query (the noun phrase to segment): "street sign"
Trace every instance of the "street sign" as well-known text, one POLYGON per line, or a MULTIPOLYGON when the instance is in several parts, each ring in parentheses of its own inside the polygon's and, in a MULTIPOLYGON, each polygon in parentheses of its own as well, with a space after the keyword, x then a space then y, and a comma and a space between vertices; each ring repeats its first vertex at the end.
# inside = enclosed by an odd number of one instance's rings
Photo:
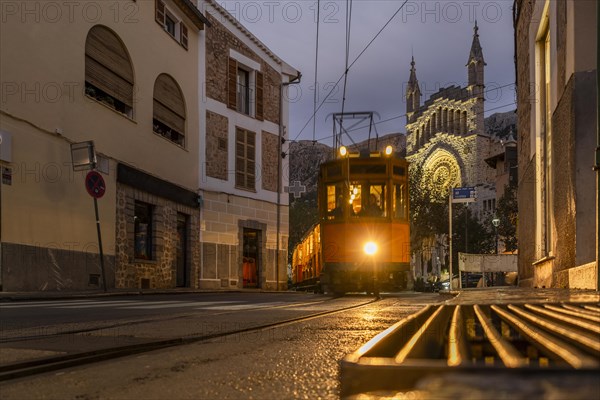
POLYGON ((106 191, 106 187, 105 182, 102 176, 96 171, 92 170, 86 175, 85 184, 87 192, 93 197, 97 199, 102 197, 106 191))
POLYGON ((465 187, 461 188, 452 188, 452 203, 465 203, 472 202, 476 201, 477 196, 475 187, 465 187))

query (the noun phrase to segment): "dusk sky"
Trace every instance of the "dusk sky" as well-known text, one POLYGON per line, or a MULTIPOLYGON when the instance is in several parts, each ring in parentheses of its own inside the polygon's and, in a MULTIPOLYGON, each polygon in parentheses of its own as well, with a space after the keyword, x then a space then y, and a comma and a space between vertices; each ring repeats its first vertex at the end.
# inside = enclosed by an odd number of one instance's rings
MULTIPOLYGON (((414 55, 423 102, 442 87, 454 85, 466 86, 467 76, 466 65, 473 36, 473 27, 477 19, 481 45, 487 66, 485 71, 486 91, 486 115, 513 110, 515 106, 512 12, 512 1, 445 1, 353 0, 350 27, 349 65, 353 62, 396 12, 394 18, 355 63, 348 73, 344 111, 373 111, 379 114, 377 129, 380 136, 395 132, 405 132, 405 104, 404 95, 410 69, 411 55, 414 55)), ((313 134, 313 113, 315 78, 316 19, 317 1, 313 0, 291 1, 222 1, 218 2, 282 59, 302 73, 301 83, 290 90, 290 124, 288 131, 290 140, 314 139, 328 145, 332 144, 333 123, 330 114, 342 111, 343 78, 316 115, 316 128, 313 134)), ((317 108, 343 74, 345 64, 346 34, 346 1, 321 0, 320 7, 317 108)), ((366 130, 354 130, 359 141, 366 134, 366 130)))

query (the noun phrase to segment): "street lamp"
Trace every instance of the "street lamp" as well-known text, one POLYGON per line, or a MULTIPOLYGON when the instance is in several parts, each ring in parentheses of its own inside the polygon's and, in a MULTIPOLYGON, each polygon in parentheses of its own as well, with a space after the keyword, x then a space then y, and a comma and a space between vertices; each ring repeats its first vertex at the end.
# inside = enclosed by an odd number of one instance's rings
MULTIPOLYGON (((492 223, 495 229, 495 254, 498 255, 498 227, 500 223, 500 219, 496 216, 494 214, 494 218, 492 219, 492 223)), ((494 284, 494 273, 491 274, 492 280, 492 287, 494 284)), ((485 278, 484 280, 484 287, 485 285, 485 278)))
POLYGON ((495 229, 495 253, 497 256, 498 252, 498 228, 500 223, 500 219, 496 216, 494 216, 493 220, 492 218, 492 223, 495 229))

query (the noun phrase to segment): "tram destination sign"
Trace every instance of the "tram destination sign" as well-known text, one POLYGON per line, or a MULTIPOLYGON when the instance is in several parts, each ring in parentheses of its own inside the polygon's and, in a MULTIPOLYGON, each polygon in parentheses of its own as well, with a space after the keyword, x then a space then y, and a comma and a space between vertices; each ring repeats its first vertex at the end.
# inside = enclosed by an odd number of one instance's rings
POLYGON ((452 188, 452 203, 461 203, 476 202, 477 195, 475 187, 465 187, 461 188, 452 188))

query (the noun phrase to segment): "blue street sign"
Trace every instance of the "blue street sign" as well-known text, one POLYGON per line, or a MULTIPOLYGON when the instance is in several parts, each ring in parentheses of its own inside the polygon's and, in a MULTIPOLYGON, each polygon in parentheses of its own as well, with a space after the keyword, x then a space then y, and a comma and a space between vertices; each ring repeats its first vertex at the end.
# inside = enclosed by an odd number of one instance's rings
POLYGON ((452 193, 452 202, 455 203, 474 202, 477 196, 475 187, 465 187, 461 188, 453 188, 452 193))

